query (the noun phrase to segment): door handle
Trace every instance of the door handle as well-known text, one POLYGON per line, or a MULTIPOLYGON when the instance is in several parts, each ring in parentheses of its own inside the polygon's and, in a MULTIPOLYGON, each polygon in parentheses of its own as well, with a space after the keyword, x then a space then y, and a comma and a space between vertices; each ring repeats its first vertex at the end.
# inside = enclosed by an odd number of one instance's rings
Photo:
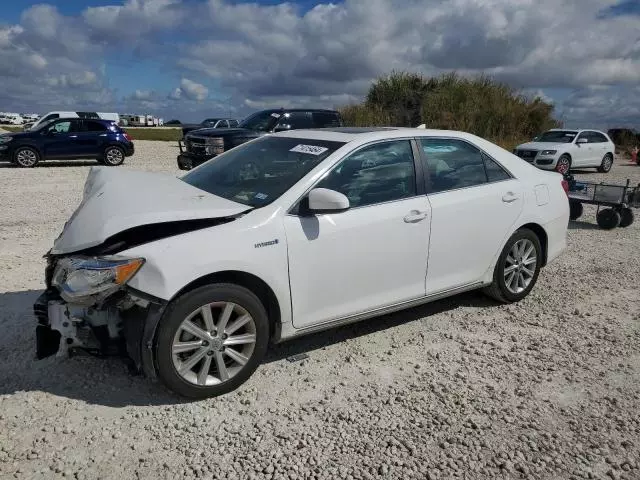
POLYGON ((512 192, 508 192, 502 197, 502 201, 506 203, 510 203, 516 201, 518 198, 518 196, 512 192))
POLYGON ((69 138, 77 138, 77 135, 70 135, 69 138))
POLYGON ((404 222, 407 223, 416 223, 420 221, 425 219, 427 217, 427 213, 416 210, 412 210, 409 214, 404 217, 404 222))
POLYGON ((102 137, 106 137, 108 135, 106 134, 101 134, 98 136, 102 137))

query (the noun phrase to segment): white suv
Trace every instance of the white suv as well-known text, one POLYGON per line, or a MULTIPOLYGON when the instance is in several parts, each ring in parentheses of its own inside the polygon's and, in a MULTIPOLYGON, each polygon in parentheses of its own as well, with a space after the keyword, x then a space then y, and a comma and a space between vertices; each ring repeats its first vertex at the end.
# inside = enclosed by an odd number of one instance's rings
POLYGON ((607 134, 596 130, 551 129, 537 137, 531 142, 519 145, 515 148, 513 153, 528 162, 541 169, 552 170, 564 174, 573 168, 598 168, 598 171, 605 173, 609 172, 613 164, 615 146, 607 134))

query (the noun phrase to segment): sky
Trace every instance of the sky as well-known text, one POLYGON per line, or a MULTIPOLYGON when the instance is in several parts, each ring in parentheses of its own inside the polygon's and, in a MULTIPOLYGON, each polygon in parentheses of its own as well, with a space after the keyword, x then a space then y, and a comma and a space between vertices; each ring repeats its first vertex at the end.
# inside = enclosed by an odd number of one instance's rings
POLYGON ((640 0, 343 0, 329 3, 317 0, 128 0, 23 0, 4 2, 0 16, 0 111, 41 114, 54 110, 85 110, 159 115, 166 120, 196 121, 220 115, 240 118, 257 109, 273 107, 304 107, 333 108, 361 101, 373 80, 394 70, 420 73, 429 76, 455 71, 468 76, 486 74, 531 96, 539 96, 555 104, 557 117, 569 127, 608 128, 622 126, 640 128, 640 0))

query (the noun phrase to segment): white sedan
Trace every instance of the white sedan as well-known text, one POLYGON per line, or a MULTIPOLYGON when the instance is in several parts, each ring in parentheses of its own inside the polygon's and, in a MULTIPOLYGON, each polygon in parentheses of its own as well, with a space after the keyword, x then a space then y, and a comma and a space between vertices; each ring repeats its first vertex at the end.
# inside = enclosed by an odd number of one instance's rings
POLYGON ((599 172, 606 173, 610 171, 614 162, 615 145, 608 135, 603 132, 596 130, 552 129, 536 137, 533 141, 517 146, 513 153, 540 169, 553 170, 565 175, 573 168, 597 168, 599 172))
POLYGON ((541 171, 486 140, 462 132, 396 128, 338 128, 317 130, 297 130, 265 136, 236 147, 178 178, 168 175, 93 167, 86 182, 83 199, 47 255, 46 290, 36 303, 38 357, 77 351, 126 354, 132 369, 161 380, 171 390, 187 397, 202 398, 227 393, 245 382, 260 364, 269 344, 344 324, 363 320, 474 289, 482 289, 500 302, 518 302, 530 293, 542 268, 565 249, 569 209, 565 182, 559 173, 541 171))

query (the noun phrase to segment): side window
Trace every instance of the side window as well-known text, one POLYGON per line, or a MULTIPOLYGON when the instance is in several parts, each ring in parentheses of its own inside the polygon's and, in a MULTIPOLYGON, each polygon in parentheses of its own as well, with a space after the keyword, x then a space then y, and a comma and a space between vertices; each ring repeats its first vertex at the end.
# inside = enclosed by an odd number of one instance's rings
POLYGON ((420 142, 427 159, 431 188, 431 193, 453 190, 483 184, 488 181, 482 154, 480 150, 466 142, 454 139, 422 138, 420 142))
POLYGON ((281 125, 289 125, 288 129, 299 129, 312 128, 313 126, 309 113, 305 112, 292 112, 284 115, 280 118, 278 124, 281 125))
POLYGON ((583 132, 579 134, 576 140, 576 144, 578 141, 578 140, 585 139, 587 140, 587 143, 592 143, 592 141, 590 137, 589 132, 583 132))
POLYGON ((320 112, 316 112, 312 114, 313 124, 314 128, 323 128, 336 127, 341 126, 337 115, 332 113, 320 112))
POLYGON ((105 126, 101 123, 93 121, 88 120, 84 120, 84 130, 90 132, 102 132, 107 131, 107 127, 105 126))
POLYGON ((57 134, 69 133, 71 130, 71 121, 62 121, 54 123, 50 127, 49 125, 48 131, 57 134))
POLYGON ((316 185, 316 187, 332 189, 340 192, 347 196, 352 207, 360 207, 412 197, 416 195, 416 185, 414 159, 412 152, 411 144, 409 139, 379 143, 365 147, 346 158, 316 185))
POLYGON ((590 138, 590 143, 605 143, 607 142, 607 138, 602 134, 598 132, 589 132, 591 133, 590 138))
POLYGON ((229 120, 229 123, 230 127, 237 127, 238 125, 238 121, 236 120, 229 120))
POLYGON ((42 119, 41 118, 40 123, 44 123, 50 120, 57 118, 59 118, 59 115, 57 114, 49 114, 42 119))
POLYGON ((482 154, 485 166, 486 172, 487 177, 489 182, 494 182, 511 179, 511 175, 500 165, 495 161, 484 154, 482 154))
POLYGON ((220 120, 220 122, 218 124, 217 128, 228 128, 228 121, 226 120, 220 120))

